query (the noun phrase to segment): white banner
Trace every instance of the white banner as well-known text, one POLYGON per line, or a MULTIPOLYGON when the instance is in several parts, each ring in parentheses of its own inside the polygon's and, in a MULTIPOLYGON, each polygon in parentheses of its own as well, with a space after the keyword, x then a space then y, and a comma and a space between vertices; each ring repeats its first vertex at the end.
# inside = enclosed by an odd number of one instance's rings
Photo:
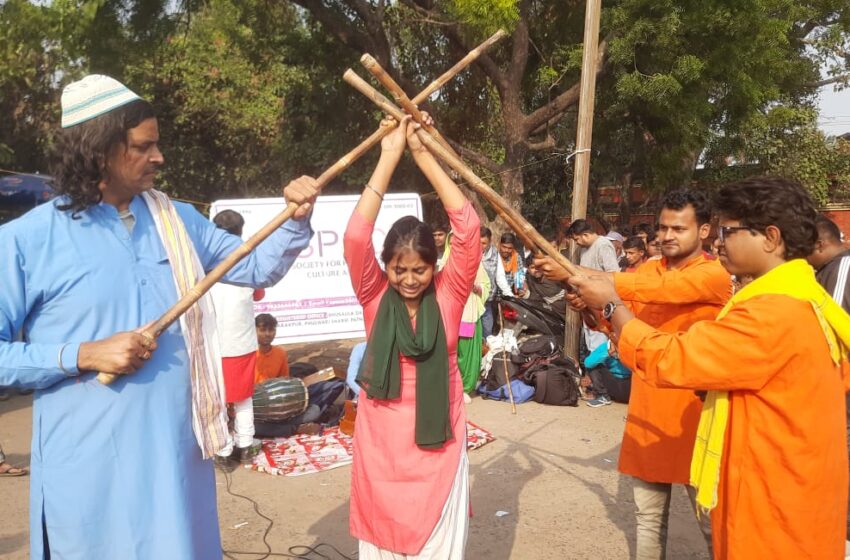
MULTIPOLYGON (((268 313, 276 317, 278 326, 275 344, 280 344, 365 337, 365 333, 361 307, 355 297, 343 255, 343 237, 345 228, 360 195, 319 196, 311 220, 314 235, 309 247, 301 253, 286 276, 277 285, 266 289, 264 298, 254 304, 255 314, 268 313)), ((285 208, 283 198, 219 200, 213 203, 210 210, 211 217, 223 210, 230 209, 240 213, 245 221, 243 235, 246 240, 285 208)), ((422 209, 419 197, 416 193, 388 194, 382 205, 373 235, 373 243, 378 256, 382 248, 386 232, 398 218, 410 215, 422 218, 422 209)))

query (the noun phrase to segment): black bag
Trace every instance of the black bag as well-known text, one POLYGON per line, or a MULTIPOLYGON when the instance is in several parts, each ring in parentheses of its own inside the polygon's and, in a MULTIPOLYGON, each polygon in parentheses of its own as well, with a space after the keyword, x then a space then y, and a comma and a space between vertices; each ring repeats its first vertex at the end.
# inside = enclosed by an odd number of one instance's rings
POLYGON ((534 400, 539 403, 560 406, 578 406, 579 396, 578 382, 580 378, 580 370, 573 361, 567 358, 559 358, 547 363, 539 363, 525 370, 523 376, 526 383, 534 386, 535 390, 534 400))
POLYGON ((518 348, 520 356, 524 357, 526 362, 534 358, 549 356, 561 353, 561 343, 556 337, 546 334, 541 334, 522 341, 518 348))
POLYGON ((309 363, 303 362, 296 362, 291 364, 290 365, 290 377, 297 378, 301 379, 319 371, 317 367, 309 363))
POLYGON ((519 367, 510 359, 504 360, 501 355, 497 355, 493 361, 485 381, 486 390, 495 390, 507 384, 509 380, 519 376, 519 367), (507 373, 505 370, 505 363, 507 363, 507 373))
POLYGON ((518 345, 518 354, 512 355, 512 359, 523 369, 530 367, 531 364, 539 362, 543 360, 549 361, 560 356, 562 351, 561 346, 556 337, 549 335, 539 335, 528 338, 518 345))

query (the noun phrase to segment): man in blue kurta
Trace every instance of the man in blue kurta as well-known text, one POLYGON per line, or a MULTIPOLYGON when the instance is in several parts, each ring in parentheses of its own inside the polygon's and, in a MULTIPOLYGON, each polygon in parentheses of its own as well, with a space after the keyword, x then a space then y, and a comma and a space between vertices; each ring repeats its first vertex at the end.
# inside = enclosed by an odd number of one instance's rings
MULTIPOLYGON (((213 559, 222 557, 217 515, 213 460, 203 460, 197 429, 193 431, 193 395, 189 356, 181 325, 175 322, 154 343, 136 330, 159 317, 178 300, 173 267, 145 198, 164 159, 158 148, 158 126, 151 106, 118 82, 103 76, 91 76, 67 87, 62 97, 63 127, 58 136, 55 178, 59 197, 0 228, 0 385, 35 388, 30 501, 32 558, 95 559, 213 559), (94 379, 97 371, 126 374, 107 387, 94 379)), ((281 279, 312 236, 308 217, 317 192, 314 180, 302 177, 286 186, 283 196, 299 205, 295 220, 287 222, 225 276, 227 283, 256 287, 271 286, 281 279)), ((203 269, 208 271, 240 245, 242 240, 217 228, 187 204, 172 204, 203 269)))

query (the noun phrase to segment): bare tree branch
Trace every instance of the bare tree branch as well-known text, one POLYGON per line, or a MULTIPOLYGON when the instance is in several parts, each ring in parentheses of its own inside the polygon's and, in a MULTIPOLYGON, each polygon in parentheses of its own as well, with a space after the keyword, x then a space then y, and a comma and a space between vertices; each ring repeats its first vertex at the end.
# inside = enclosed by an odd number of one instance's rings
POLYGON ((528 142, 527 145, 529 150, 534 151, 554 150, 557 146, 555 139, 553 136, 547 134, 546 138, 539 142, 528 142))
POLYGON ((530 0, 524 0, 519 7, 520 19, 513 33, 512 40, 511 64, 507 72, 507 78, 513 88, 519 89, 527 66, 529 51, 530 40, 528 23, 528 19, 530 7, 530 0))
MULTIPOLYGON (((501 97, 508 91, 510 86, 506 75, 487 53, 483 53, 475 62, 487 76, 499 91, 501 97)), ((461 37, 458 31, 458 25, 444 27, 442 30, 448 39, 454 49, 465 54, 471 50, 461 37)), ((431 17, 440 17, 436 14, 428 12, 431 17)), ((401 0, 406 4, 411 0, 401 0)))
MULTIPOLYGON (((580 96, 580 81, 563 92, 551 101, 533 112, 526 117, 524 125, 526 131, 537 130, 548 122, 551 123, 555 117, 560 117, 566 109, 578 103, 580 96)), ((596 63, 596 67, 597 77, 603 70, 607 60, 607 55, 608 37, 600 42, 598 55, 596 63)))
POLYGON ((366 32, 357 26, 355 22, 343 16, 337 11, 327 8, 321 0, 293 0, 294 3, 309 11, 316 20, 321 24, 324 29, 333 35, 344 45, 358 52, 370 52, 378 58, 384 53, 378 53, 374 39, 366 32))
POLYGON ((839 83, 847 84, 850 83, 850 73, 835 76, 814 82, 808 83, 807 86, 816 89, 828 85, 839 83))
POLYGON ((505 170, 503 166, 477 151, 467 148, 460 144, 450 139, 447 139, 452 148, 460 155, 464 158, 482 167, 493 174, 500 174, 505 170))

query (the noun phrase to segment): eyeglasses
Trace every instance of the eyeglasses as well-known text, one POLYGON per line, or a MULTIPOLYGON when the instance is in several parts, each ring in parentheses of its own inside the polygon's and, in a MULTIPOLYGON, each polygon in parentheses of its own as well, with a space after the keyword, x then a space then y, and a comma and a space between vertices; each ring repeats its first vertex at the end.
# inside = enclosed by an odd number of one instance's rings
POLYGON ((726 238, 731 234, 736 232, 745 230, 752 231, 752 228, 747 226, 719 226, 718 231, 718 238, 721 243, 725 243, 726 238))

